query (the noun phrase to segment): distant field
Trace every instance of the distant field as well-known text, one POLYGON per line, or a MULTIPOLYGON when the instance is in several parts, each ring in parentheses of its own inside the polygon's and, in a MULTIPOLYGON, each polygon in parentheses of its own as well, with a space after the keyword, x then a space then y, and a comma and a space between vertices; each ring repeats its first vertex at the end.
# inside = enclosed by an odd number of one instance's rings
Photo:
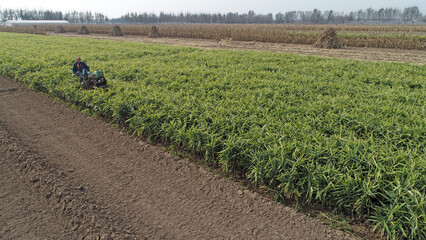
POLYGON ((134 134, 169 143, 174 149, 184 149, 221 166, 224 170, 243 175, 254 183, 268 187, 279 196, 298 199, 313 204, 320 203, 359 216, 366 216, 374 228, 389 238, 426 239, 426 162, 425 143, 426 69, 422 66, 394 63, 376 63, 249 51, 202 50, 192 48, 87 39, 0 33, 0 74, 67 101, 88 107, 87 111, 127 125, 134 134), (73 60, 78 53, 94 69, 103 69, 111 87, 107 90, 83 91, 69 73, 73 60))
MULTIPOLYGON (((366 47, 385 48, 426 50, 426 25, 317 25, 294 25, 272 24, 266 25, 252 24, 172 24, 170 25, 157 25, 160 33, 164 37, 190 38, 203 39, 232 39, 238 41, 251 41, 296 44, 311 44, 315 43, 322 32, 329 27, 337 28, 338 37, 343 46, 352 47, 366 47)), ((124 35, 147 36, 151 29, 152 25, 120 25, 124 35)), ((110 34, 112 30, 112 25, 87 25, 90 33, 106 34, 110 34)), ((0 31, 18 31, 30 33, 35 31, 33 27, 23 27, 11 28, 1 27, 0 31)), ((65 30, 69 32, 78 32, 82 25, 64 25, 65 30)), ((57 26, 41 26, 36 30, 40 32, 47 31, 54 31, 57 26)))

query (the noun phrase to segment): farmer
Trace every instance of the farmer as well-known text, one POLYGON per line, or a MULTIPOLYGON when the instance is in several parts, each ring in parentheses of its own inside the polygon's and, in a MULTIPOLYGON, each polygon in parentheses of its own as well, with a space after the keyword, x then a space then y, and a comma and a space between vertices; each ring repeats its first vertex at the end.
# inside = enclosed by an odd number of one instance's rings
POLYGON ((83 70, 90 71, 89 67, 87 66, 85 62, 81 62, 81 58, 77 56, 76 61, 73 65, 73 66, 72 70, 73 74, 83 73, 83 70))

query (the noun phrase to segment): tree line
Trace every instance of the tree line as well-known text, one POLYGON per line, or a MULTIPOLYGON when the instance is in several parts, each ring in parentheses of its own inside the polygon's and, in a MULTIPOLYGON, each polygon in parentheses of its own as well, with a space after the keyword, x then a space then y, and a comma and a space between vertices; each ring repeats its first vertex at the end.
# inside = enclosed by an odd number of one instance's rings
POLYGON ((421 13, 418 7, 414 6, 405 8, 402 10, 395 8, 381 8, 377 10, 372 8, 368 8, 364 10, 352 11, 348 13, 333 11, 334 10, 322 11, 316 9, 309 11, 290 11, 273 15, 272 13, 264 14, 258 14, 253 11, 241 14, 229 12, 225 14, 219 13, 214 14, 206 13, 178 13, 180 14, 162 12, 158 14, 143 12, 145 13, 130 12, 118 18, 111 19, 101 13, 93 13, 89 11, 81 12, 73 11, 63 13, 59 11, 43 10, 36 10, 10 9, 0 10, 0 20, 4 21, 11 20, 66 20, 71 23, 80 24, 103 24, 107 23, 122 24, 155 24, 188 23, 215 24, 224 24, 228 23, 247 24, 295 23, 306 24, 333 24, 358 23, 426 23, 426 16, 421 13))
POLYGON ((61 11, 41 10, 11 9, 7 9, 3 10, 0 10, 0 20, 4 22, 8 20, 66 20, 71 23, 80 24, 100 24, 109 23, 110 19, 104 14, 95 12, 87 11, 83 12, 72 11, 63 13, 61 11))
POLYGON ((421 13, 418 7, 408 7, 403 10, 395 8, 382 8, 378 10, 370 8, 364 10, 352 11, 348 13, 338 12, 332 10, 322 11, 315 9, 311 11, 290 11, 283 13, 280 12, 274 15, 272 13, 264 14, 256 14, 253 10, 242 14, 229 12, 225 14, 218 13, 216 14, 209 14, 203 13, 199 14, 187 13, 173 14, 175 13, 161 13, 158 15, 151 13, 138 13, 136 12, 128 13, 121 17, 116 19, 112 19, 112 22, 125 24, 176 23, 209 23, 213 24, 220 23, 232 23, 245 24, 256 23, 260 24, 267 23, 291 23, 314 24, 327 24, 362 23, 376 23, 381 22, 385 23, 418 22, 426 22, 426 16, 421 13))

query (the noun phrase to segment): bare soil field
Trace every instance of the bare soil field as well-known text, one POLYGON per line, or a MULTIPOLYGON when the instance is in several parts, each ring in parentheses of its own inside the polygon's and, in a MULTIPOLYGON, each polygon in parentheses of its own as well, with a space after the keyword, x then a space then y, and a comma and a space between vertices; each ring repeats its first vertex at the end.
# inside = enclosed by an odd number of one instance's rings
POLYGON ((356 239, 326 226, 318 220, 313 219, 246 189, 237 183, 211 173, 192 163, 174 156, 142 141, 130 136, 100 120, 94 119, 40 94, 31 91, 7 79, 0 77, 0 239, 356 239))
POLYGON ((291 53, 316 56, 349 59, 373 61, 406 62, 419 65, 426 64, 426 51, 416 50, 389 49, 379 48, 368 48, 346 47, 339 49, 320 49, 309 45, 276 43, 254 42, 234 41, 230 39, 223 39, 219 41, 215 40, 203 39, 175 38, 150 38, 142 36, 129 36, 114 37, 104 34, 99 34, 81 35, 73 33, 59 34, 48 32, 47 35, 74 37, 80 37, 121 41, 125 41, 162 44, 170 45, 196 47, 206 49, 219 49, 242 50, 250 50, 276 52, 291 53))

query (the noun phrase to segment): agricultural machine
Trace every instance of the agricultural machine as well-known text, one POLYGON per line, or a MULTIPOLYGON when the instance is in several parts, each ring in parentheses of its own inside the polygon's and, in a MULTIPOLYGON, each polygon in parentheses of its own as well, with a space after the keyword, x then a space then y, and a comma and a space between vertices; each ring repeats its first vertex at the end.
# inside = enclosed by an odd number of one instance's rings
POLYGON ((96 71, 92 73, 83 68, 83 72, 78 72, 73 76, 78 77, 79 77, 79 81, 81 86, 83 89, 102 88, 106 88, 107 86, 107 81, 104 76, 103 72, 100 70, 96 70, 96 71))

